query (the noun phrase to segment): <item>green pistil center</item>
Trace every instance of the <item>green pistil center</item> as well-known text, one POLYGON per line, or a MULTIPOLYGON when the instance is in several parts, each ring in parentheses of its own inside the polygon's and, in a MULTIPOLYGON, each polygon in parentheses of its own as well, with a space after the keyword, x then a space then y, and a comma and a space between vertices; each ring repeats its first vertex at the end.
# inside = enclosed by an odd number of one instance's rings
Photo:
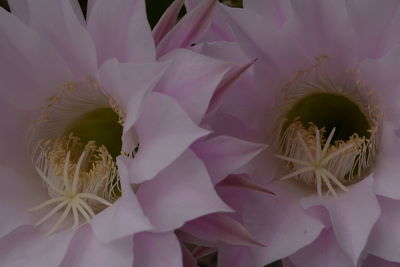
POLYGON ((80 138, 80 141, 85 144, 91 141, 95 141, 98 146, 104 145, 107 149, 110 155, 115 159, 121 152, 122 142, 121 140, 123 129, 122 125, 118 122, 119 118, 118 114, 111 108, 97 108, 78 117, 75 121, 68 125, 65 131, 67 135, 71 133, 75 136, 80 138))
POLYGON ((365 136, 367 139, 370 135, 369 131, 370 125, 366 117, 360 109, 358 105, 345 96, 333 93, 315 93, 307 96, 300 100, 291 108, 287 114, 287 120, 283 126, 283 130, 285 130, 298 118, 305 128, 307 128, 311 122, 320 129, 325 127, 324 137, 326 138, 334 127, 336 127, 336 131, 332 141, 339 140, 347 141, 355 132, 361 137, 365 136))

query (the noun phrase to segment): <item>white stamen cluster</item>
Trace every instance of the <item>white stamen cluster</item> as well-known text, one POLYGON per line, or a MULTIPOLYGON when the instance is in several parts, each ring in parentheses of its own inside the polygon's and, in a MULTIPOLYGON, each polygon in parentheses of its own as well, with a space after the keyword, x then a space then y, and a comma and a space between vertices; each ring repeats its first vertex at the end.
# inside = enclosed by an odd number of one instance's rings
POLYGON ((40 142, 38 146, 34 149, 35 167, 43 182, 47 188, 50 199, 29 210, 32 211, 37 211, 52 205, 56 205, 35 224, 37 226, 49 220, 58 212, 64 210, 46 235, 50 235, 59 229, 61 225, 69 216, 72 212, 73 220, 72 228, 79 227, 79 217, 83 217, 88 224, 93 216, 97 213, 109 206, 118 198, 117 192, 121 192, 118 171, 113 159, 109 154, 104 146, 97 147, 94 142, 90 142, 84 146, 79 143, 79 139, 70 135, 71 136, 40 142))
POLYGON ((306 155, 298 158, 279 155, 275 156, 290 163, 294 166, 294 171, 282 177, 281 180, 285 180, 291 178, 302 177, 308 180, 316 183, 318 195, 322 195, 322 181, 332 195, 336 196, 336 192, 331 183, 331 181, 344 191, 347 191, 347 189, 340 180, 330 169, 330 163, 341 156, 343 154, 350 151, 355 147, 355 143, 349 143, 333 151, 329 152, 331 146, 330 144, 335 132, 335 128, 332 129, 322 149, 321 148, 321 138, 319 129, 315 126, 315 144, 314 149, 311 150, 301 134, 297 132, 297 139, 302 148, 302 152, 306 155), (311 173, 311 176, 304 176, 311 173), (305 158, 309 160, 304 160, 305 158))

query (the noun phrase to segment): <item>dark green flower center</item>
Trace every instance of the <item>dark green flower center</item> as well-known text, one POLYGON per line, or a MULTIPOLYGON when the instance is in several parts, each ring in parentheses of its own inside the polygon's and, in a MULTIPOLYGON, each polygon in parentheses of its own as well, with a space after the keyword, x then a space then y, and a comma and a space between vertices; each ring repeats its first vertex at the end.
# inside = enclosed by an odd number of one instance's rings
POLYGON ((286 116, 287 120, 283 126, 283 132, 297 119, 303 124, 304 128, 307 128, 311 122, 320 129, 325 127, 324 137, 326 138, 334 127, 336 127, 336 131, 332 141, 339 140, 346 141, 355 134, 361 137, 369 138, 370 134, 369 130, 371 127, 366 117, 360 109, 358 105, 345 96, 334 93, 326 93, 324 92, 311 94, 298 101, 289 111, 286 116))
POLYGON ((122 140, 121 140, 123 129, 122 125, 119 122, 119 115, 111 108, 97 108, 80 116, 76 120, 66 127, 65 132, 67 136, 71 133, 75 136, 80 138, 80 141, 85 144, 91 141, 95 141, 97 146, 105 145, 109 153, 114 159, 121 154, 122 140))

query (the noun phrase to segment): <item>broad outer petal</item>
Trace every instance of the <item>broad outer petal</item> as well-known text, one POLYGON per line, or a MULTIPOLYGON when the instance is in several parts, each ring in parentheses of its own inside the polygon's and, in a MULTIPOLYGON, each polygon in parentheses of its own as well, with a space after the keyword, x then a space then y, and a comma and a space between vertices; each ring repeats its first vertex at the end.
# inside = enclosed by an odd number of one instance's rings
POLYGON ((1 220, 0 227, 0 237, 2 237, 20 226, 28 224, 33 224, 35 217, 36 216, 27 210, 37 205, 46 200, 46 196, 47 194, 42 186, 41 180, 34 172, 30 177, 25 177, 10 170, 0 165, 0 181, 1 185, 0 190, 0 203, 3 203, 0 207, 0 216, 1 220))
POLYGON ((173 99, 166 95, 154 92, 151 92, 143 105, 142 114, 134 126, 139 138, 140 147, 129 167, 130 182, 138 184, 144 181, 152 179, 161 171, 176 159, 197 139, 208 134, 208 131, 198 127, 193 122, 180 106, 173 99))
POLYGON ((400 213, 398 212, 398 208, 400 204, 400 200, 395 200, 383 197, 378 198, 382 210, 381 215, 375 225, 372 231, 370 236, 366 247, 366 251, 374 255, 387 260, 390 261, 400 262, 400 213))
POLYGON ((400 39, 400 29, 398 26, 400 22, 400 4, 397 0, 371 1, 359 1, 354 0, 346 2, 350 20, 355 30, 357 36, 353 38, 358 41, 358 52, 361 58, 364 57, 372 57, 377 58, 383 54, 394 45, 399 43, 400 39))
POLYGON ((106 0, 96 0, 94 4, 91 6, 90 13, 88 17, 88 29, 96 45, 98 58, 98 63, 101 64, 107 60, 115 57, 121 62, 153 61, 155 58, 155 50, 154 43, 150 27, 147 20, 144 0, 116 0, 112 1, 106 0))
POLYGON ((8 235, 0 239, 0 266, 15 267, 27 266, 32 267, 50 267, 59 266, 66 253, 74 232, 69 229, 55 233, 49 236, 45 236, 36 229, 31 226, 24 226, 17 229, 8 235))
MULTIPOLYGON (((123 238, 107 243, 102 243, 96 239, 91 230, 89 225, 85 225, 75 232, 75 234, 71 242, 66 255, 60 267, 86 267, 90 266, 101 267, 108 267, 112 266, 121 267, 131 267, 133 263, 133 239, 131 236, 123 238)), ((115 229, 110 227, 109 231, 113 231, 115 229)))
POLYGON ((134 263, 133 267, 158 266, 178 267, 182 267, 182 253, 180 245, 178 240, 173 232, 159 233, 153 233, 147 232, 135 235, 134 240, 134 263))
POLYGON ((373 178, 369 177, 349 187, 349 192, 340 193, 338 197, 326 196, 312 196, 304 199, 302 203, 305 208, 322 205, 329 211, 332 223, 333 229, 336 235, 338 242, 342 248, 351 258, 354 265, 356 265, 365 246, 369 235, 380 214, 380 207, 372 188, 373 178))
POLYGON ((50 43, 28 27, 13 15, 1 8, 0 11, 0 47, 2 52, 0 55, 0 78, 3 90, 0 91, 2 99, 7 99, 22 109, 36 108, 40 106, 44 105, 46 99, 56 94, 62 87, 65 82, 71 81, 72 75, 68 67, 56 50, 50 43))
POLYGON ((291 20, 284 26, 287 34, 301 49, 310 59, 322 55, 326 55, 330 57, 332 61, 338 63, 341 67, 346 68, 352 67, 358 61, 354 35, 354 31, 350 23, 345 0, 327 1, 312 0, 301 2, 295 0, 291 0, 292 12, 291 20))
POLYGON ((110 242, 120 238, 126 237, 142 231, 144 231, 152 229, 152 225, 144 214, 141 207, 128 182, 127 177, 127 168, 121 155, 117 160, 118 167, 120 175, 120 179, 122 191, 121 197, 109 207, 94 217, 91 223, 94 234, 99 241, 104 242, 110 242))
POLYGON ((243 8, 250 10, 263 16, 268 19, 270 23, 276 24, 277 26, 281 26, 290 18, 291 14, 291 4, 290 0, 243 0, 243 8))
POLYGON ((218 183, 228 175, 244 165, 266 148, 266 145, 249 142, 229 136, 216 136, 218 137, 210 138, 205 140, 201 139, 192 145, 192 148, 197 155, 203 160, 210 174, 212 180, 214 184, 218 183))
POLYGON ((232 68, 232 64, 214 59, 183 49, 178 49, 161 58, 161 60, 171 62, 169 67, 161 80, 155 90, 166 94, 174 98, 186 111, 195 123, 200 123, 210 103, 210 101, 216 89, 228 71, 232 68))
POLYGON ((139 200, 146 215, 155 227, 155 231, 169 231, 178 228, 188 221, 210 213, 221 212, 228 212, 232 211, 218 196, 215 191, 209 177, 206 169, 200 159, 195 156, 193 152, 187 149, 180 157, 153 179, 141 184, 137 194, 139 200))
POLYGON ((322 267, 320 266, 329 267, 352 267, 354 266, 349 256, 343 251, 341 247, 337 242, 335 234, 332 229, 324 229, 319 236, 314 242, 298 251, 290 256, 290 260, 298 267, 322 267))
POLYGON ((76 78, 83 80, 94 75, 97 69, 96 49, 90 35, 81 23, 75 13, 69 1, 59 0, 35 0, 29 2, 30 18, 29 25, 53 44, 54 46, 67 63, 76 78))
POLYGON ((261 266, 275 261, 281 259, 290 255, 299 249, 309 244, 317 238, 324 226, 322 223, 306 214, 300 204, 300 200, 305 194, 304 190, 296 184, 279 181, 268 186, 277 196, 272 196, 268 194, 257 192, 251 194, 246 204, 244 214, 244 225, 254 237, 267 246, 264 248, 253 248, 256 266, 261 266))

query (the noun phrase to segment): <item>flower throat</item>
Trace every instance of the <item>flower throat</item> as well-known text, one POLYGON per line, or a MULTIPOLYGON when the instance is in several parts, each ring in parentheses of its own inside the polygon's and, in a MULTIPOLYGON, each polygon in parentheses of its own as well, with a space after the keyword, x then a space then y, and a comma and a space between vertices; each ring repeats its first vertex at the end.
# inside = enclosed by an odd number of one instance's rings
POLYGON ((378 106, 374 103, 371 92, 367 90, 358 83, 353 82, 338 85, 327 79, 321 79, 319 75, 312 83, 307 77, 301 81, 292 82, 287 89, 287 96, 282 113, 280 117, 279 146, 280 153, 276 156, 285 162, 286 168, 291 171, 280 179, 284 180, 293 178, 317 189, 319 196, 326 190, 332 195, 336 195, 337 188, 347 192, 347 186, 355 183, 366 177, 371 171, 378 148, 380 131, 380 114, 378 106))

